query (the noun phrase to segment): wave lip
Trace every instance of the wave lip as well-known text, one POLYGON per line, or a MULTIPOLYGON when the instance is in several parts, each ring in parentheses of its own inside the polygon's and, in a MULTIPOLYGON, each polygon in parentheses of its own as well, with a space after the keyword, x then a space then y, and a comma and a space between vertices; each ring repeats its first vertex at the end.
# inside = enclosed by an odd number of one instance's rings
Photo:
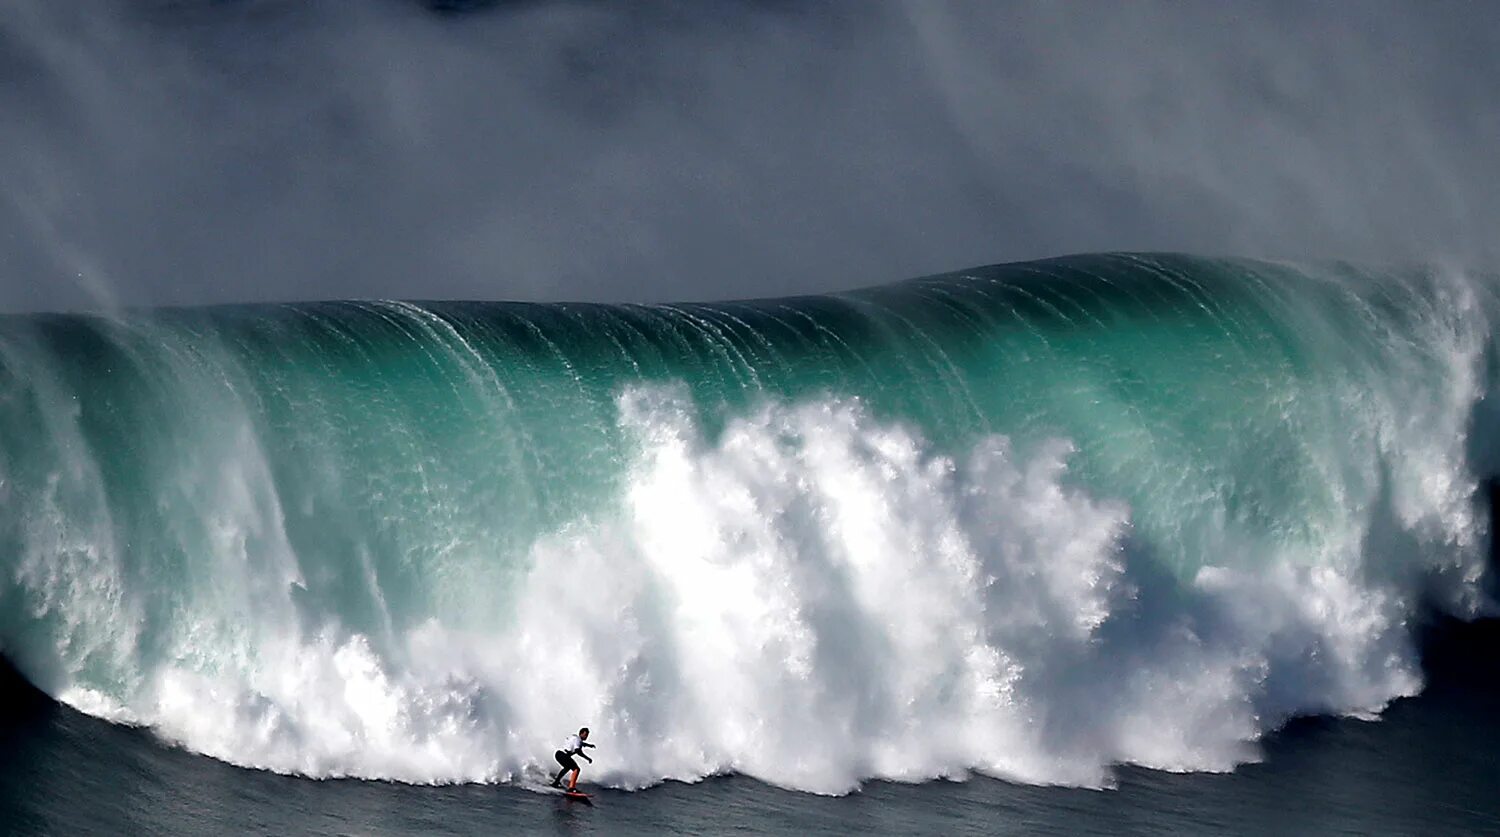
POLYGON ((1479 480, 1496 475, 1486 421, 1491 291, 1473 277, 1120 254, 1001 266, 835 296, 678 306, 339 303, 4 319, 0 339, 0 645, 29 680, 64 702, 237 764, 301 774, 429 782, 513 780, 545 763, 558 733, 588 722, 603 746, 596 777, 620 788, 739 771, 785 787, 839 794, 872 777, 913 781, 978 771, 1019 781, 1104 786, 1119 762, 1176 770, 1226 770, 1255 757, 1257 737, 1298 713, 1373 713, 1423 683, 1410 626, 1427 600, 1460 617, 1481 612, 1488 526, 1479 480))

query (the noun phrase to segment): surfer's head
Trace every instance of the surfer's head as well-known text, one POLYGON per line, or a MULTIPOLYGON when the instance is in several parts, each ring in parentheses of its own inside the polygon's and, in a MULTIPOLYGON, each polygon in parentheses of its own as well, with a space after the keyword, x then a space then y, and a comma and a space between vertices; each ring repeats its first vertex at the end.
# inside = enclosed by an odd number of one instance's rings
POLYGON ((580 739, 587 739, 589 734, 589 729, 586 727, 581 727, 578 733, 580 739))

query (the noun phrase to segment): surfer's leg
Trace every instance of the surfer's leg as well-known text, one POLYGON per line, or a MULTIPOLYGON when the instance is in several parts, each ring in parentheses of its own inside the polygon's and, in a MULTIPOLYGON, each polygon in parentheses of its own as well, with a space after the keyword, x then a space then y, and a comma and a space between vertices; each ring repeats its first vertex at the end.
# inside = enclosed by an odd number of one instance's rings
POLYGON ((576 785, 581 771, 581 767, 574 767, 569 787, 569 790, 576 790, 576 785))

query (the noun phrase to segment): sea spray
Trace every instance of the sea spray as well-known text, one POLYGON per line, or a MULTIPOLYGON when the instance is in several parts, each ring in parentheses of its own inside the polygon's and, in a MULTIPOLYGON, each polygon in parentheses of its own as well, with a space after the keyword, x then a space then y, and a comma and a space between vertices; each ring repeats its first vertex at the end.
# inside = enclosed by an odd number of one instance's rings
POLYGON ((1421 687, 1409 624, 1424 595, 1462 616, 1477 613, 1488 522, 1476 498, 1478 479, 1494 476, 1484 413, 1494 298, 1480 280, 1430 271, 1389 273, 1165 256, 1103 255, 995 267, 840 295, 711 305, 633 306, 365 302, 7 317, 0 328, 0 649, 34 684, 88 713, 149 726, 167 739, 233 763, 302 774, 428 781, 510 780, 545 762, 559 733, 587 722, 602 747, 593 777, 626 788, 735 770, 789 787, 836 794, 872 777, 918 780, 978 771, 1029 782, 1104 785, 1116 763, 1221 771, 1255 757, 1254 739, 1299 712, 1369 713, 1421 687))

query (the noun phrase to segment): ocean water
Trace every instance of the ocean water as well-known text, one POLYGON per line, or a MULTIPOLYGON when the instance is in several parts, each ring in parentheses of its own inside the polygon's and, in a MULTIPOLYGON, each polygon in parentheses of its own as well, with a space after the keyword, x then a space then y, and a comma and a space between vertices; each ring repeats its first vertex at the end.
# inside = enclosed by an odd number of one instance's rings
POLYGON ((1500 832, 1500 809, 1494 789, 1500 770, 1500 684, 1495 678, 1499 632, 1489 626, 1438 675, 1426 695, 1396 702, 1378 722, 1323 717, 1298 720, 1266 739, 1264 760, 1229 774, 1175 774, 1136 768, 1122 769, 1112 790, 1027 786, 986 778, 919 784, 870 783, 854 794, 838 797, 813 796, 777 788, 743 777, 719 777, 692 784, 669 783, 638 792, 596 791, 596 803, 586 806, 501 785, 422 786, 353 780, 310 780, 241 769, 163 745, 147 733, 105 723, 36 698, 0 724, 0 809, 7 834, 137 833, 172 834, 239 833, 347 835, 542 833, 579 834, 915 834, 1480 834, 1500 832))
POLYGON ((837 295, 676 306, 351 302, 0 318, 0 651, 8 662, 0 818, 22 832, 472 833, 495 830, 750 832, 1474 832, 1496 828, 1496 657, 1489 487, 1497 474, 1493 279, 1450 271, 1276 264, 1159 254, 1102 254, 986 268, 837 295), (583 778, 599 795, 589 808, 530 791, 563 735, 586 723, 600 748, 583 778))

